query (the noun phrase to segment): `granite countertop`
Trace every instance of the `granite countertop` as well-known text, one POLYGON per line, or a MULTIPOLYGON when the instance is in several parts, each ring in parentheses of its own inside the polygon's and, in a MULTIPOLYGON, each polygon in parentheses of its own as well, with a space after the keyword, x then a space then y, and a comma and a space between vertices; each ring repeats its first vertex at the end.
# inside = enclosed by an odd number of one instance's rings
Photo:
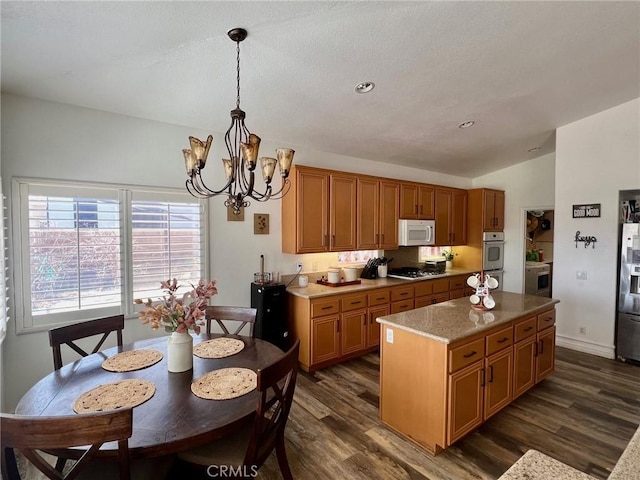
POLYGON ((489 311, 481 311, 473 309, 467 297, 457 299, 404 312, 385 316, 378 318, 376 322, 404 330, 448 344, 523 316, 544 311, 560 301, 552 298, 518 294, 509 292, 495 291, 491 293, 497 306, 489 311))
POLYGON ((287 288, 287 292, 293 295, 309 299, 340 294, 351 293, 378 288, 406 285, 412 285, 422 281, 427 281, 461 275, 469 275, 477 271, 459 268, 448 269, 445 274, 424 277, 418 280, 407 280, 392 278, 360 279, 362 284, 333 287, 310 282, 307 287, 300 287, 296 285, 292 285, 287 288))
POLYGON ((498 479, 500 480, 547 480, 551 479, 574 480, 594 480, 594 477, 591 476, 542 453, 535 450, 529 450, 498 479))

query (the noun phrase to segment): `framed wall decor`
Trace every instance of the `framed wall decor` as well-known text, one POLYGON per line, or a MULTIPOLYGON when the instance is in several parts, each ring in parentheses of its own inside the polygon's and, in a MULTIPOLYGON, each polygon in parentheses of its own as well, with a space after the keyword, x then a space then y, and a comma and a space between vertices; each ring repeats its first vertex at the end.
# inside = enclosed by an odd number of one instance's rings
POLYGON ((261 214, 257 213, 259 214, 254 214, 254 234, 269 234, 269 214, 261 214))

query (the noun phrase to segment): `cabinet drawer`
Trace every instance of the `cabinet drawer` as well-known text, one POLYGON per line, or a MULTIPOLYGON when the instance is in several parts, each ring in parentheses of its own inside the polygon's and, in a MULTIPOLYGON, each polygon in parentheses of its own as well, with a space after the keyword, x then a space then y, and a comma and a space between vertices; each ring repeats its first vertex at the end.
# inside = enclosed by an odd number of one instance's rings
POLYGON ((448 292, 449 290, 449 279, 437 279, 439 280, 434 280, 432 281, 433 285, 433 293, 439 293, 448 292))
POLYGON ((368 306, 374 306, 381 305, 390 303, 390 290, 381 290, 368 294, 368 306))
POLYGON ((513 327, 509 327, 501 330, 492 334, 486 335, 486 355, 488 356, 501 350, 512 345, 513 343, 513 327))
POLYGON ((345 312, 358 309, 367 308, 367 298, 366 294, 360 294, 358 295, 354 295, 343 297, 341 301, 341 311, 345 312))
POLYGON ((514 341, 516 343, 536 333, 536 327, 537 317, 531 317, 531 318, 521 321, 515 324, 515 328, 514 341))
POLYGON ((449 280, 449 288, 450 290, 459 289, 463 289, 466 285, 466 278, 460 277, 456 277, 449 280))
POLYGON ((483 358, 485 351, 485 338, 482 338, 455 348, 449 351, 449 372, 452 373, 483 358))
POLYGON ((413 299, 414 293, 413 286, 406 286, 408 287, 395 288, 391 290, 391 301, 394 302, 402 300, 413 299))
POLYGON ((540 331, 551 326, 555 324, 555 309, 553 309, 542 313, 537 316, 537 330, 540 331))
POLYGON ((329 299, 312 301, 311 306, 311 317, 314 318, 327 315, 338 313, 340 310, 340 302, 339 298, 333 298, 329 299))
POLYGON ((419 297, 433 294, 433 281, 418 281, 414 287, 414 293, 415 297, 419 297))
POLYGON ((414 301, 413 299, 409 299, 407 300, 403 300, 391 303, 391 312, 392 314, 406 311, 414 309, 414 301))

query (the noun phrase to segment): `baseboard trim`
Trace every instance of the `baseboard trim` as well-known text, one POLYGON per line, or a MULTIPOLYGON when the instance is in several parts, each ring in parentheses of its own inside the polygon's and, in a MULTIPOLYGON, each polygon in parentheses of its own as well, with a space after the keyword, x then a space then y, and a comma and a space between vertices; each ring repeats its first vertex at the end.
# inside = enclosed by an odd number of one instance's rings
POLYGON ((585 353, 587 353, 606 358, 615 359, 615 348, 612 346, 607 346, 573 338, 557 335, 556 338, 556 345, 585 353))

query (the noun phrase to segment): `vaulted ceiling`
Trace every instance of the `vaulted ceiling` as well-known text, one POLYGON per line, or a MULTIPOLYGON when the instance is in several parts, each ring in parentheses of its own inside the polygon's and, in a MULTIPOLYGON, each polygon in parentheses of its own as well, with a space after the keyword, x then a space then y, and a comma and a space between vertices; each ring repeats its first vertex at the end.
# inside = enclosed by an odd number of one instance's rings
POLYGON ((225 33, 233 27, 245 27, 250 34, 241 45, 241 105, 247 113, 247 127, 270 141, 472 178, 555 150, 555 128, 640 96, 640 2, 518 2, 320 2, 46 2, 1 1, 1 92, 38 98, 223 133, 230 123, 229 112, 235 106, 236 49, 225 33), (354 93, 355 84, 364 81, 375 82, 375 90, 363 95, 354 93), (460 130, 459 123, 472 120, 475 126, 460 130))

